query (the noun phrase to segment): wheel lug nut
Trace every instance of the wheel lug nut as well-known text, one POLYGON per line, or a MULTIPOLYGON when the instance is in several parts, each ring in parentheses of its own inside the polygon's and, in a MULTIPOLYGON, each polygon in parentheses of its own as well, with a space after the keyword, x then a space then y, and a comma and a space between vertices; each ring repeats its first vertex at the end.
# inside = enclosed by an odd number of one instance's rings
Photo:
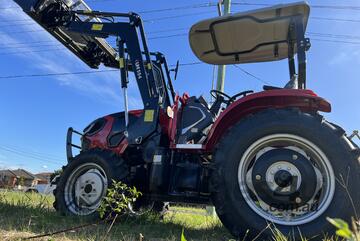
POLYGON ((297 155, 293 155, 292 158, 293 160, 297 160, 298 158, 298 156, 297 155))
POLYGON ((279 171, 281 168, 280 164, 278 167, 279 171))
POLYGON ((295 200, 296 203, 298 204, 302 202, 302 199, 299 197, 298 196, 295 200))
POLYGON ((256 180, 260 181, 262 179, 261 175, 257 175, 255 176, 256 180))

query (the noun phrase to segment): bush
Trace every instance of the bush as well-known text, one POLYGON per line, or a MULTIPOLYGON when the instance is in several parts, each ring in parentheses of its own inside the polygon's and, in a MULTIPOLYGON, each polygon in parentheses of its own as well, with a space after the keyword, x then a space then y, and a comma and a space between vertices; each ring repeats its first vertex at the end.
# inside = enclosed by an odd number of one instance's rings
POLYGON ((121 182, 116 182, 114 179, 112 182, 112 187, 108 189, 106 197, 103 200, 98 210, 100 217, 103 218, 107 215, 107 217, 116 216, 125 212, 129 207, 131 205, 136 201, 136 199, 142 195, 135 187, 130 188, 125 184, 121 182))

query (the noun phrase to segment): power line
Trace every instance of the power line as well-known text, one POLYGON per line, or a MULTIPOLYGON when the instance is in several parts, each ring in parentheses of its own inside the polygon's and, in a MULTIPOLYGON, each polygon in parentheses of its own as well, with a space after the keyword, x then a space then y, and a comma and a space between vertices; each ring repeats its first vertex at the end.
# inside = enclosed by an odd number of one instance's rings
POLYGON ((48 52, 63 51, 67 51, 67 49, 63 48, 64 49, 58 48, 54 48, 56 49, 50 49, 36 50, 22 51, 12 52, 8 52, 0 53, 0 56, 6 55, 17 54, 22 54, 33 53, 48 52))
MULTIPOLYGON (((359 23, 360 23, 360 19, 351 19, 339 18, 323 17, 313 16, 315 17, 310 17, 310 19, 325 21, 348 22, 359 23)), ((154 22, 168 19, 172 19, 190 16, 195 16, 200 14, 213 13, 211 12, 203 12, 201 13, 195 13, 184 16, 184 15, 171 16, 167 17, 144 20, 144 22, 150 23, 154 22)), ((20 21, 29 21, 29 23, 11 24, 4 25, 0 25, 0 27, 7 27, 26 26, 34 26, 38 24, 35 22, 31 22, 34 21, 30 19, 28 20, 17 20, 20 21)), ((13 21, 0 21, 3 22, 18 22, 15 20, 13 21)), ((42 30, 40 31, 44 31, 46 30, 42 30)))
POLYGON ((19 45, 34 44, 40 44, 54 42, 52 43, 57 43, 56 41, 50 40, 45 40, 41 41, 37 41, 27 42, 9 43, 0 43, 1 44, 5 46, 15 46, 19 45))
MULTIPOLYGON (((158 9, 148 10, 138 11, 138 13, 146 14, 147 13, 153 13, 171 11, 182 10, 199 8, 212 7, 217 5, 217 2, 207 2, 209 3, 196 4, 183 6, 168 8, 158 9)), ((353 10, 358 11, 360 10, 360 6, 346 5, 311 5, 310 4, 311 8, 322 9, 343 10, 353 10)), ((262 3, 240 2, 232 2, 233 5, 257 6, 271 6, 275 4, 262 3)), ((20 7, 16 6, 8 6, 10 7, 6 7, 0 8, 1 11, 11 9, 20 9, 20 7)), ((98 2, 96 1, 89 1, 92 2, 98 2)))
POLYGON ((348 39, 360 39, 360 36, 352 35, 338 34, 324 33, 308 32, 305 34, 321 37, 337 38, 348 39))
POLYGON ((38 157, 30 154, 26 154, 16 150, 13 150, 6 148, 0 146, 0 149, 14 154, 28 158, 34 159, 40 161, 48 163, 50 163, 58 165, 60 164, 61 165, 65 163, 61 162, 51 161, 54 159, 49 158, 49 159, 38 157))
POLYGON ((119 70, 100 70, 98 71, 85 71, 73 72, 55 73, 38 74, 20 75, 4 76, 0 76, 0 79, 11 79, 20 78, 39 77, 43 77, 58 76, 77 75, 92 74, 110 72, 115 72, 119 70))
POLYGON ((189 30, 189 28, 175 28, 173 29, 168 29, 153 31, 146 33, 149 34, 154 34, 158 33, 171 32, 176 31, 189 30))
MULTIPOLYGON (((344 5, 310 5, 311 8, 320 9, 324 9, 341 10, 351 10, 360 11, 360 6, 344 5)), ((231 4, 235 5, 250 6, 272 6, 275 4, 261 3, 242 2, 234 2, 231 4)))
MULTIPOLYGON (((189 66, 203 64, 205 63, 199 61, 197 62, 184 63, 180 63, 179 66, 189 66)), ((170 67, 174 67, 177 65, 173 64, 175 65, 170 65, 170 67)))
POLYGON ((354 10, 358 11, 360 10, 360 6, 349 6, 333 5, 311 5, 312 8, 322 9, 326 9, 341 10, 354 10))
POLYGON ((34 20, 30 18, 27 19, 18 19, 14 20, 16 19, 10 20, 1 20, 2 23, 6 23, 21 22, 31 22, 34 20))
MULTIPOLYGON (((183 10, 201 8, 212 7, 217 5, 217 3, 213 2, 205 2, 207 3, 194 4, 176 7, 167 8, 157 9, 147 10, 137 11, 137 13, 143 14, 154 13, 172 11, 183 10)), ((16 9, 20 9, 20 7, 16 6, 11 6, 7 7, 4 7, 0 8, 0 10, 16 9)), ((99 1, 93 1, 89 0, 86 2, 101 2, 99 1)))
POLYGON ((149 19, 143 20, 143 22, 148 23, 159 21, 171 19, 182 18, 182 17, 195 16, 206 14, 212 14, 215 12, 211 11, 203 11, 205 12, 200 12, 188 14, 183 14, 179 15, 171 16, 156 18, 149 19))
MULTIPOLYGON (((144 23, 151 23, 164 20, 181 18, 183 17, 196 16, 200 15, 214 13, 211 11, 207 11, 205 12, 200 12, 188 14, 184 14, 172 16, 163 17, 147 19, 143 20, 144 23)), ((35 29, 37 30, 33 30, 19 31, 12 32, 9 34, 19 34, 33 32, 43 32, 47 30, 41 29, 35 29)), ((15 25, 17 24, 1 25, 0 26, 1 27, 10 27, 19 26, 36 25, 36 23, 32 22, 31 23, 21 24, 15 25)), ((11 22, 10 20, 9 22, 11 22)))
MULTIPOLYGON (((208 2, 210 3, 205 3, 178 7, 172 8, 158 9, 141 11, 138 13, 146 13, 161 12, 179 10, 199 8, 212 7, 218 4, 214 2, 208 2)), ((210 13, 213 13, 213 11, 207 11, 205 12, 198 12, 194 13, 163 17, 150 19, 146 19, 143 21, 149 23, 157 21, 185 17, 189 16, 193 16, 210 13)), ((343 9, 360 10, 360 6, 342 6, 320 5, 312 5, 313 8, 322 8, 339 9, 343 9)), ((343 19, 339 18, 321 17, 311 17, 312 19, 321 20, 337 21, 356 22, 360 22, 360 20, 354 19, 343 19)), ((233 5, 261 6, 271 6, 271 4, 259 3, 237 2, 233 2, 233 5)), ((37 23, 21 23, 23 24, 1 25, 0 27, 11 27, 16 26, 33 25, 37 23)), ((24 20, 2 21, 0 22, 14 22, 33 21, 30 19, 22 19, 24 20)))
MULTIPOLYGON (((199 12, 187 14, 183 14, 179 15, 162 17, 156 18, 144 19, 143 22, 146 23, 152 23, 165 20, 174 19, 192 16, 196 16, 200 15, 209 14, 213 13, 213 11, 205 11, 203 12, 199 12)), ((18 21, 27 21, 28 23, 13 24, 1 25, 0 26, 1 27, 8 27, 21 26, 25 26, 36 25, 36 23, 30 21, 32 21, 31 19, 27 20, 23 19, 25 20, 16 20, 0 21, 3 22, 10 23, 18 21)), ((44 31, 46 30, 42 30, 40 31, 44 31)))
MULTIPOLYGON (((53 44, 49 44, 37 45, 33 46, 35 45, 27 46, 16 46, 2 47, 0 50, 5 50, 20 49, 37 48, 42 47, 40 48, 45 47, 61 47, 63 46, 58 43, 54 42, 53 44)), ((1 51, 0 53, 1 55, 1 51)))
MULTIPOLYGON (((55 44, 50 44, 48 45, 28 46, 10 47, 2 48, 3 49, 10 49, 10 50, 26 48, 39 47, 58 47, 54 49, 49 49, 35 50, 11 52, 0 52, 0 57, 1 55, 16 54, 34 53, 53 51, 65 51, 68 49, 64 48, 60 48, 64 46, 55 44)), ((185 33, 181 34, 177 34, 161 36, 153 37, 148 38, 148 40, 152 40, 169 38, 182 36, 186 36, 187 34, 188 33, 185 33)), ((31 42, 24 42, 22 43, 16 43, 19 44, 31 44, 31 42)))
POLYGON ((46 32, 46 30, 42 29, 36 29, 34 30, 19 31, 11 32, 7 32, 7 34, 21 34, 25 33, 40 32, 46 32))
MULTIPOLYGON (((318 37, 325 38, 327 39, 319 39, 313 38, 313 40, 318 41, 322 40, 327 42, 331 42, 331 38, 340 39, 343 41, 338 41, 336 42, 341 43, 358 44, 358 42, 350 41, 344 41, 347 40, 355 40, 360 39, 360 36, 353 35, 337 34, 325 33, 307 32, 308 35, 318 37)), ((27 46, 29 47, 24 46, 16 47, 18 46, 3 48, 1 49, 19 49, 23 48, 40 47, 58 47, 54 49, 52 48, 50 49, 34 50, 18 52, 6 52, 0 53, 0 55, 16 54, 31 53, 38 52, 59 51, 63 51, 68 50, 59 45, 49 44, 49 45, 27 46)), ((181 33, 177 34, 167 35, 161 36, 157 36, 148 38, 148 40, 164 39, 169 38, 177 37, 186 36, 189 34, 187 33, 181 33)), ((169 29, 167 30, 163 30, 147 33, 150 34, 164 32, 176 31, 178 29, 169 29)), ((21 43, 17 43, 16 45, 25 44, 30 44, 33 42, 25 42, 21 43)), ((37 43, 39 42, 35 42, 33 43, 37 43)))
POLYGON ((310 19, 320 20, 331 21, 346 22, 351 22, 360 23, 360 19, 349 19, 337 18, 321 17, 310 17, 310 19))
POLYGON ((19 7, 15 6, 11 6, 7 7, 1 7, 0 10, 4 10, 13 9, 21 9, 19 7))
POLYGON ((25 151, 23 149, 7 147, 8 146, 0 146, 0 149, 4 150, 11 151, 34 157, 34 158, 45 159, 47 160, 48 159, 55 161, 57 161, 57 163, 60 163, 64 161, 62 158, 53 157, 53 156, 45 154, 38 154, 33 152, 25 151))
POLYGON ((63 158, 59 156, 57 156, 47 153, 36 151, 24 148, 25 147, 14 146, 16 145, 11 145, 5 144, 7 145, 1 144, 0 145, 0 146, 4 146, 2 147, 18 150, 24 152, 30 153, 34 153, 33 154, 42 156, 54 158, 58 160, 63 161, 63 158))
MULTIPOLYGON (((307 32, 307 34, 311 35, 315 35, 323 37, 340 38, 346 38, 359 39, 360 37, 360 36, 349 35, 339 34, 325 33, 307 32)), ((147 32, 148 35, 167 32, 172 32, 177 31, 186 30, 189 28, 176 28, 172 29, 166 29, 154 31, 147 32)), ((167 38, 181 36, 185 36, 188 34, 186 33, 178 33, 180 34, 176 34, 161 36, 147 38, 150 39, 148 40, 155 39, 167 38)), ((11 44, 11 43, 8 45, 16 45, 34 43, 46 43, 51 41, 38 41, 36 42, 28 42, 11 44)), ((32 32, 45 31, 41 29, 38 30, 22 31, 7 33, 10 34, 23 33, 32 32)))
POLYGON ((4 28, 7 27, 13 27, 22 26, 26 26, 37 25, 37 24, 36 22, 32 22, 30 23, 26 23, 14 24, 0 25, 0 27, 4 28))
POLYGON ((149 13, 153 13, 169 11, 183 10, 188 9, 203 8, 216 6, 218 4, 213 2, 208 2, 210 3, 204 3, 200 4, 190 5, 178 7, 169 8, 161 9, 150 10, 140 11, 137 13, 144 14, 149 13))
MULTIPOLYGON (((152 31, 145 33, 149 35, 160 33, 168 32, 172 32, 182 30, 186 30, 189 28, 176 28, 174 29, 167 29, 155 31, 152 31)), ((41 43, 45 43, 54 42, 55 44, 55 41, 36 41, 34 42, 28 42, 14 43, 4 44, 7 45, 19 45, 37 43, 35 44, 41 43)), ((161 36, 147 38, 150 40, 153 39, 164 38, 187 35, 187 33, 183 33, 181 34, 177 34, 161 36)), ((45 31, 43 30, 32 30, 28 31, 12 32, 7 32, 7 34, 25 33, 32 32, 45 31)))
MULTIPOLYGON (((113 72, 118 72, 118 70, 99 70, 97 71, 85 71, 73 72, 53 73, 38 74, 20 75, 4 76, 0 76, 0 79, 11 79, 22 78, 41 77, 61 76, 74 75, 94 74, 100 73, 113 72)), ((191 63, 186 63, 178 64, 181 66, 189 66, 203 64, 202 62, 189 62, 191 63)), ((170 67, 174 67, 176 65, 169 65, 170 67)))
POLYGON ((260 78, 249 72, 241 67, 240 67, 237 65, 232 65, 236 68, 237 68, 247 75, 263 83, 263 84, 270 85, 268 82, 260 78))
POLYGON ((335 43, 339 43, 354 44, 360 44, 360 40, 359 42, 350 41, 334 40, 322 39, 312 38, 312 40, 317 41, 328 42, 335 43))
POLYGON ((177 34, 162 36, 160 36, 148 38, 150 40, 159 39, 170 38, 175 37, 186 36, 189 34, 187 33, 183 33, 181 34, 177 34))

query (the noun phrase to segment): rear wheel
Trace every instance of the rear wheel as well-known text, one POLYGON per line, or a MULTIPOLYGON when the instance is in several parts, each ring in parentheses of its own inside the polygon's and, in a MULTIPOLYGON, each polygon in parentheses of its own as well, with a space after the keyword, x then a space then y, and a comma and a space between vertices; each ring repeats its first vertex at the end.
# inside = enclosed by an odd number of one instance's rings
POLYGON ((54 206, 56 210, 64 214, 77 215, 83 216, 94 215, 102 200, 111 184, 112 180, 121 181, 127 183, 129 172, 128 168, 124 160, 116 156, 111 152, 96 150, 91 150, 80 154, 73 159, 64 169, 59 181, 58 181, 56 190, 54 190, 55 198, 54 206))
POLYGON ((264 236, 272 236, 272 231, 267 227, 270 222, 283 233, 299 239, 301 236, 322 238, 319 235, 320 230, 325 234, 333 234, 332 225, 327 222, 326 217, 335 217, 349 221, 356 215, 360 208, 359 202, 360 196, 355 185, 360 182, 360 174, 358 156, 358 149, 347 140, 343 130, 330 124, 317 115, 312 115, 293 110, 267 110, 248 117, 237 124, 225 135, 218 145, 214 158, 216 167, 211 180, 213 201, 220 219, 233 235, 242 238, 249 229, 248 237, 253 238, 260 233, 264 236))

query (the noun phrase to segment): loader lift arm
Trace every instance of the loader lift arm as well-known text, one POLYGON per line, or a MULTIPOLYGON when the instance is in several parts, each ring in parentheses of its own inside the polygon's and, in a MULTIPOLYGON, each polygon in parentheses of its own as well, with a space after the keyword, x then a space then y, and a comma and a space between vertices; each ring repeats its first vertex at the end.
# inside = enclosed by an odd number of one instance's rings
POLYGON ((153 66, 148 48, 142 21, 139 15, 132 13, 125 14, 121 13, 89 12, 81 11, 63 12, 64 15, 69 14, 68 21, 60 22, 67 30, 101 38, 106 38, 114 35, 117 39, 117 43, 119 58, 119 64, 121 80, 121 86, 123 90, 125 110, 125 120, 129 144, 140 144, 141 141, 157 129, 157 124, 156 117, 158 113, 160 101, 158 91, 155 84, 155 76, 153 70, 153 66), (125 56, 125 45, 126 48, 142 99, 144 107, 144 116, 139 120, 145 122, 141 125, 133 125, 138 128, 132 128, 129 126, 127 93, 128 79, 128 65, 125 56), (128 22, 106 22, 102 23, 94 22, 85 22, 73 20, 80 15, 95 17, 128 18, 128 22), (142 125, 142 129, 137 127, 142 125), (140 46, 140 41, 143 46, 140 46), (145 61, 143 59, 144 55, 145 61))
MULTIPOLYGON (((127 129, 127 138, 129 144, 141 144, 142 140, 156 131, 158 126, 157 117, 159 111, 163 96, 160 96, 153 68, 154 64, 150 57, 155 54, 149 52, 144 30, 143 23, 139 15, 135 13, 119 13, 92 11, 88 7, 83 10, 75 10, 62 1, 52 0, 15 0, 25 12, 74 53, 84 62, 92 68, 97 68, 102 62, 106 67, 120 68, 121 86, 124 91, 125 117, 127 129), (142 100, 144 108, 142 115, 135 123, 128 123, 127 90, 129 70, 133 71, 135 76, 142 100), (117 38, 117 50, 111 47, 104 39, 111 36, 117 38), (110 20, 110 22, 102 22, 101 19, 110 20), (129 63, 125 56, 126 52, 129 58, 129 63)), ((168 78, 169 77, 168 70, 166 70, 168 78)), ((172 87, 171 94, 174 94, 172 87)))
POLYGON ((106 38, 110 36, 118 37, 119 68, 121 72, 122 80, 122 88, 127 84, 127 69, 125 57, 125 45, 126 47, 126 51, 129 55, 133 69, 145 108, 150 107, 155 108, 158 104, 158 95, 155 84, 155 79, 152 66, 152 63, 146 40, 142 21, 139 15, 135 13, 110 13, 94 11, 91 12, 81 11, 60 12, 62 19, 58 20, 60 18, 54 15, 53 22, 49 19, 49 26, 62 26, 69 31, 75 32, 100 38, 106 38), (104 22, 100 23, 91 21, 87 22, 77 21, 76 17, 81 15, 94 17, 116 17, 127 18, 129 22, 104 22), (141 41, 143 45, 143 49, 141 49, 140 42, 141 41), (143 56, 145 57, 145 61, 143 60, 143 56))

